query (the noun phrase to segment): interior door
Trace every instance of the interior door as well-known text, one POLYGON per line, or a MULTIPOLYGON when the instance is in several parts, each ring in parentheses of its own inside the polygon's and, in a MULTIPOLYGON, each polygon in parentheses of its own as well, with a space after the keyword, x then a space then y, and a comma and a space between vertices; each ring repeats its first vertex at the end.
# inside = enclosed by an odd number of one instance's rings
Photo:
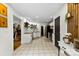
POLYGON ((43 36, 43 26, 41 26, 41 36, 43 36))
POLYGON ((60 39, 60 16, 56 18, 55 21, 55 45, 58 49, 59 47, 58 42, 60 39))
POLYGON ((48 37, 48 32, 50 32, 50 27, 51 26, 47 25, 47 39, 48 37))
POLYGON ((20 48, 21 42, 21 21, 18 17, 14 16, 13 17, 13 39, 14 37, 13 46, 14 50, 16 50, 19 46, 20 48))

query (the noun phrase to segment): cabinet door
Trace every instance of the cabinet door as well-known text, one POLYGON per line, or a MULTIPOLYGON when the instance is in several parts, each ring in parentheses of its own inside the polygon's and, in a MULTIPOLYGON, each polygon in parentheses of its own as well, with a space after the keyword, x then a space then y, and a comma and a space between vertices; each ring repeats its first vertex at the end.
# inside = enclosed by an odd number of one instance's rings
POLYGON ((60 56, 66 56, 63 50, 61 48, 60 51, 60 56))
POLYGON ((4 5, 0 3, 0 14, 6 16, 7 16, 7 7, 4 5))

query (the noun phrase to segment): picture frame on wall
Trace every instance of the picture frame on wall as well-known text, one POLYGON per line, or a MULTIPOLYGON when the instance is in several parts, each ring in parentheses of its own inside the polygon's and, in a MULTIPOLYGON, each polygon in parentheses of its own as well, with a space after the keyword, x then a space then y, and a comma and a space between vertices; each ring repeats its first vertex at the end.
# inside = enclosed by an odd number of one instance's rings
POLYGON ((8 21, 7 16, 7 8, 4 4, 0 3, 0 28, 4 28, 8 27, 8 24, 7 19, 8 21))

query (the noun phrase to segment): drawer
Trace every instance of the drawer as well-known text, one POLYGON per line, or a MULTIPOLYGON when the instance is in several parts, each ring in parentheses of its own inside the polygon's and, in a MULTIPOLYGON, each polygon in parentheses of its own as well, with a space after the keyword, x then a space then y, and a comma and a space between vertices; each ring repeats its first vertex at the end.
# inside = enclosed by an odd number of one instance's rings
POLYGON ((6 16, 7 16, 7 7, 4 5, 0 3, 0 14, 6 16))

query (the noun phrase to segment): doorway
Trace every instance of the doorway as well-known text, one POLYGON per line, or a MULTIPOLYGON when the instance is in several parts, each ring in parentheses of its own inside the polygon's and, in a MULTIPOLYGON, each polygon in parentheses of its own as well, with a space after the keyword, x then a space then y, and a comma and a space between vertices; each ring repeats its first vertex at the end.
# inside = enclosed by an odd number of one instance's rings
POLYGON ((41 36, 43 36, 43 26, 41 26, 41 36))
POLYGON ((60 41, 60 16, 56 18, 55 21, 55 45, 58 49, 59 48, 58 41, 60 41))
POLYGON ((13 37, 14 41, 13 42, 13 46, 14 50, 18 48, 21 44, 21 20, 15 16, 13 16, 13 37))
POLYGON ((48 34, 50 31, 50 25, 47 25, 47 37, 48 39, 48 34))

